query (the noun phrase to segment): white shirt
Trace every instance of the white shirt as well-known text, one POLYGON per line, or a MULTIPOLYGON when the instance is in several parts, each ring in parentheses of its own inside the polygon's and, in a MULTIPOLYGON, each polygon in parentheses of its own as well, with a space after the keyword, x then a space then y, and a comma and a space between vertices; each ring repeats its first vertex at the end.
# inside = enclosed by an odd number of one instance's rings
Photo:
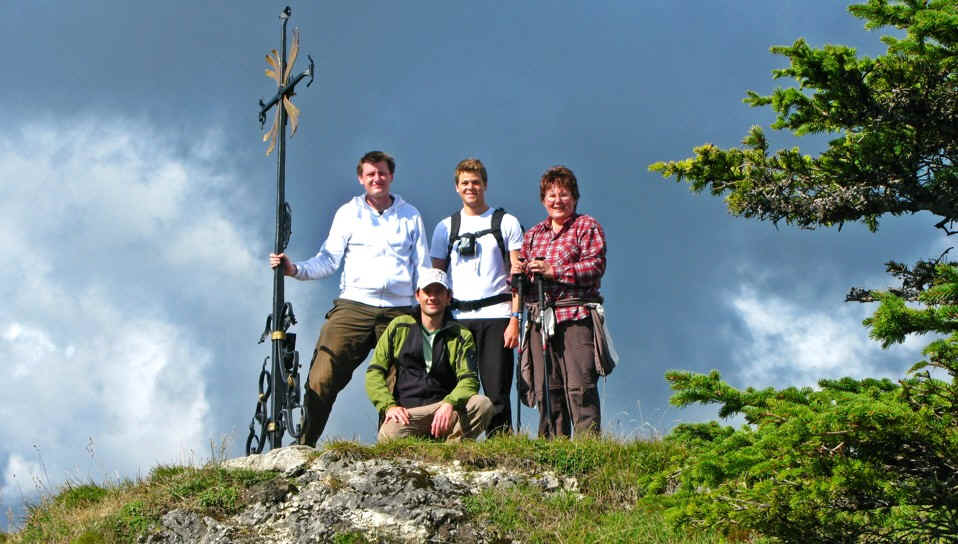
POLYGON ((296 279, 305 280, 324 278, 334 273, 339 267, 341 261, 345 261, 340 284, 342 298, 380 307, 406 306, 414 304, 414 293, 419 268, 428 267, 428 253, 423 222, 417 209, 394 193, 394 203, 381 214, 367 203, 363 195, 356 196, 338 209, 335 215, 327 238, 317 254, 309 260, 295 263, 297 268, 296 279))
MULTIPOLYGON (((463 301, 477 300, 511 291, 508 282, 509 272, 493 234, 486 234, 476 239, 476 254, 471 256, 460 256, 455 246, 450 254, 447 267, 454 298, 463 301)), ((508 301, 467 312, 458 310, 453 311, 454 319, 465 319, 508 318, 511 312, 511 302, 508 301)), ((502 218, 501 229, 507 252, 521 249, 523 236, 519 220, 507 212, 502 218)), ((431 241, 431 257, 445 260, 451 226, 451 217, 447 217, 436 226, 431 241)), ((490 229, 494 210, 491 206, 487 211, 476 217, 460 213, 461 218, 459 235, 490 229)))

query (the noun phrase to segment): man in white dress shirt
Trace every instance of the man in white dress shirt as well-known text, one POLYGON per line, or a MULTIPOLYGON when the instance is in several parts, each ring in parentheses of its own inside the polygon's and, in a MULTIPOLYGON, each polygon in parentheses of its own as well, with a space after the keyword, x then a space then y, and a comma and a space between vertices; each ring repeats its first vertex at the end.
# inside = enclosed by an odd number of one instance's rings
POLYGON ((319 279, 333 275, 344 262, 340 285, 341 293, 327 314, 314 351, 304 396, 304 420, 300 443, 314 446, 324 430, 337 394, 348 384, 353 372, 367 356, 388 324, 396 317, 411 311, 420 268, 428 267, 426 235, 419 211, 390 190, 395 171, 395 159, 380 151, 371 151, 362 157, 357 166, 357 178, 365 191, 340 207, 336 212, 326 240, 315 256, 303 262, 293 262, 284 254, 270 254, 271 267, 282 266, 285 275, 301 280, 319 279))

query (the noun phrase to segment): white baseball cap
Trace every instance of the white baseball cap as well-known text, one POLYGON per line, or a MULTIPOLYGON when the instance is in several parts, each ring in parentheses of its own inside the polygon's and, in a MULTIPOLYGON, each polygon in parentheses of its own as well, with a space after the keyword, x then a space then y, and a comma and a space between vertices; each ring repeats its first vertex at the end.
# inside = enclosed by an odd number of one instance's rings
POLYGON ((423 289, 433 284, 437 283, 450 290, 447 273, 442 270, 434 268, 424 268, 419 270, 419 276, 417 284, 417 289, 423 289))

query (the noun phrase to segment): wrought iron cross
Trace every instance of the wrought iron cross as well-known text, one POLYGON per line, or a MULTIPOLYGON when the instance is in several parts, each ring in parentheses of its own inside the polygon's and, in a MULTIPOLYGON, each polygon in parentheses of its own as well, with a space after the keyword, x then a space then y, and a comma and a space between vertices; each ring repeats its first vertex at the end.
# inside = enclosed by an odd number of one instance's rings
POLYGON ((291 137, 297 130, 300 111, 291 101, 295 87, 303 78, 309 76, 308 87, 312 84, 314 77, 314 61, 308 53, 309 67, 290 81, 290 74, 299 52, 300 33, 298 29, 293 29, 293 38, 288 59, 286 53, 286 28, 288 20, 291 15, 291 9, 288 5, 280 16, 282 22, 282 54, 277 53, 275 49, 266 55, 266 62, 270 67, 265 70, 266 75, 277 82, 279 89, 274 97, 268 102, 259 101, 260 108, 259 117, 261 127, 265 125, 268 110, 281 101, 284 106, 277 108, 277 114, 271 129, 263 137, 263 141, 270 141, 266 154, 270 154, 274 148, 278 136, 280 145, 279 160, 281 167, 284 163, 285 141, 284 129, 288 118, 291 129, 291 137))
MULTIPOLYGON (((267 440, 272 448, 282 447, 283 432, 288 431, 293 438, 298 438, 301 432, 301 425, 294 421, 294 412, 302 412, 300 400, 299 356, 295 348, 295 334, 286 332, 296 321, 291 304, 284 300, 284 273, 281 265, 274 272, 272 313, 267 317, 265 329, 260 339, 261 344, 269 335, 272 345, 271 357, 264 359, 259 379, 259 395, 246 444, 246 454, 261 453, 267 440), (267 371, 267 363, 272 361, 271 368, 267 371)), ((266 56, 266 75, 275 81, 279 88, 275 96, 266 103, 260 100, 259 122, 264 127, 268 111, 277 105, 274 123, 262 139, 269 142, 266 154, 270 154, 278 142, 277 170, 276 223, 274 254, 285 252, 291 233, 291 209, 285 198, 285 130, 288 122, 293 136, 297 128, 300 111, 291 101, 296 85, 308 76, 307 88, 313 82, 315 68, 312 57, 307 55, 310 67, 290 80, 291 71, 299 52, 300 32, 294 28, 290 53, 287 58, 286 26, 291 15, 291 8, 287 6, 280 16, 282 23, 282 51, 271 50, 266 56)))

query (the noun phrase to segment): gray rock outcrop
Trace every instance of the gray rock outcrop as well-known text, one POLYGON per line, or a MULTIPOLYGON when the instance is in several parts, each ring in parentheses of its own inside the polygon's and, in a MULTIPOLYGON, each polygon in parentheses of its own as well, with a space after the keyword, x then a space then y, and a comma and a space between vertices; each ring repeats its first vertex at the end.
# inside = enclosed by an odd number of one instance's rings
POLYGON ((261 543, 309 543, 330 542, 336 534, 358 534, 373 542, 449 542, 480 543, 490 541, 490 536, 480 527, 473 526, 465 515, 463 499, 490 487, 529 485, 548 491, 577 491, 577 482, 571 478, 561 478, 551 473, 530 474, 500 469, 474 470, 455 461, 447 466, 400 459, 359 459, 334 451, 328 451, 314 458, 316 450, 303 446, 292 446, 265 453, 223 462, 223 467, 281 471, 284 476, 258 485, 250 491, 253 503, 228 519, 218 520, 181 510, 171 511, 162 518, 160 531, 140 540, 146 544, 200 543, 204 544, 261 543))

